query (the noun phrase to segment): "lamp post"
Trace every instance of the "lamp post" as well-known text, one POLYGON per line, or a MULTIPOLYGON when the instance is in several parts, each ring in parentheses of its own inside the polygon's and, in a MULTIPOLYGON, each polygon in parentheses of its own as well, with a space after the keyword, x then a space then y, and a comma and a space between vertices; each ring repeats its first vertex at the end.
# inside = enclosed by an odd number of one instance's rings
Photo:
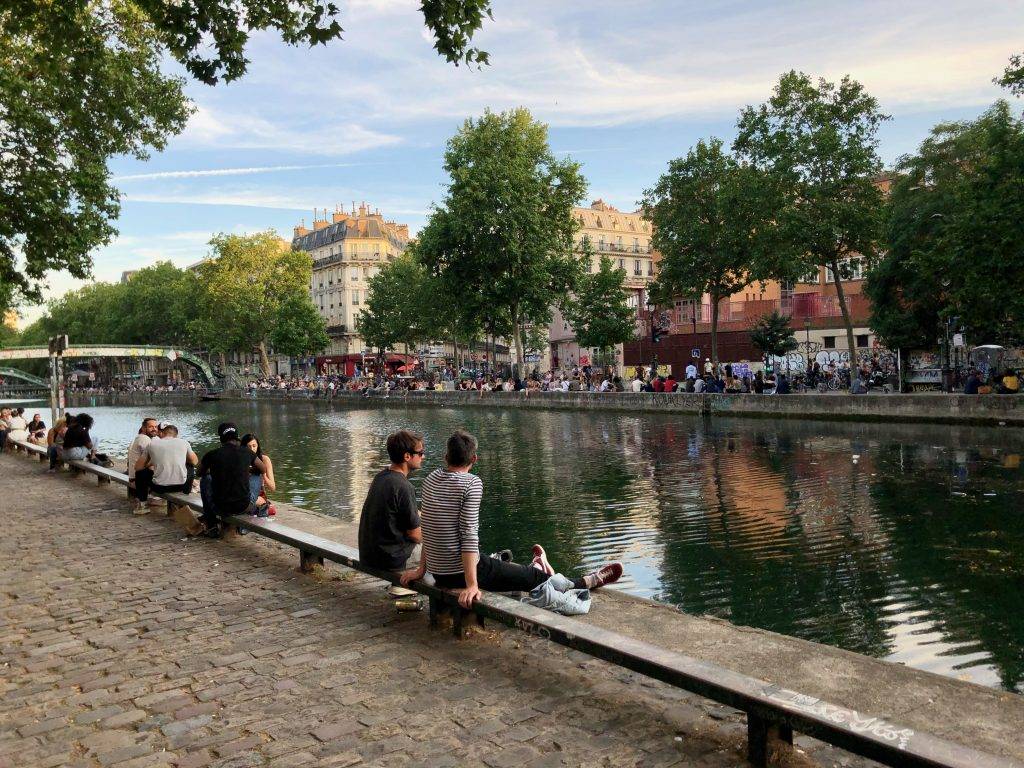
POLYGON ((810 344, 809 333, 811 324, 810 317, 805 315, 804 319, 805 337, 805 344, 806 348, 805 355, 805 375, 809 374, 811 369, 810 362, 810 344))

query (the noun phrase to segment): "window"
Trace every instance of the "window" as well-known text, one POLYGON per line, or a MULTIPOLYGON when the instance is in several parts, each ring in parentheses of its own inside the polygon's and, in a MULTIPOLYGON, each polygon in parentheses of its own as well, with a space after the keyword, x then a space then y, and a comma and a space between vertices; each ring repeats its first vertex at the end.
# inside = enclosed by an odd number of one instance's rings
POLYGON ((653 264, 653 260, 649 260, 648 262, 647 260, 647 275, 649 276, 653 276, 654 274, 653 264))
POLYGON ((359 276, 358 269, 353 269, 351 273, 350 279, 353 281, 357 281, 359 280, 359 276))
POLYGON ((642 276, 642 269, 641 260, 635 258, 634 263, 634 276, 642 276))
POLYGON ((616 240, 616 248, 620 251, 624 250, 623 249, 623 238, 619 235, 616 240))
POLYGON ((857 335, 855 338, 856 346, 859 348, 865 348, 869 347, 869 335, 865 334, 861 335, 857 335))
POLYGON ((633 238, 633 252, 635 253, 639 253, 640 251, 639 239, 637 238, 633 238))
POLYGON ((823 336, 823 345, 825 349, 835 349, 836 343, 836 336, 823 336))
POLYGON ((814 267, 796 281, 800 283, 819 284, 819 267, 814 267))
POLYGON ((625 259, 621 257, 618 261, 619 270, 620 269, 625 270, 625 259))
POLYGON ((605 236, 601 236, 599 239, 599 244, 598 249, 603 252, 606 248, 605 236))
POLYGON ((355 307, 360 304, 360 291, 352 291, 352 303, 355 307))
MULTIPOLYGON (((858 258, 856 259, 845 259, 840 265, 843 279, 850 280, 858 280, 863 279, 863 262, 858 258)), ((830 283, 835 281, 834 275, 831 268, 826 267, 825 283, 830 283)))

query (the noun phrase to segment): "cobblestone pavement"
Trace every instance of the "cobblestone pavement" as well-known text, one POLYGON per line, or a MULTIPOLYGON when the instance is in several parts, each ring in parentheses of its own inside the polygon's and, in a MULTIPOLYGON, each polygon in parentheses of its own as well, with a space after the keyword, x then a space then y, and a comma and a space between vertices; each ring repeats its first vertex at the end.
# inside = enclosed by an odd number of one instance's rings
POLYGON ((40 466, 21 458, 0 455, 0 501, 6 526, 0 549, 0 768, 62 766, 133 768, 219 766, 482 765, 491 766, 742 766, 743 722, 735 713, 611 666, 512 631, 475 629, 466 641, 428 628, 425 613, 396 613, 378 581, 342 569, 300 574, 295 552, 254 536, 228 542, 186 541, 167 519, 130 517, 114 491, 62 476, 44 475, 40 466))

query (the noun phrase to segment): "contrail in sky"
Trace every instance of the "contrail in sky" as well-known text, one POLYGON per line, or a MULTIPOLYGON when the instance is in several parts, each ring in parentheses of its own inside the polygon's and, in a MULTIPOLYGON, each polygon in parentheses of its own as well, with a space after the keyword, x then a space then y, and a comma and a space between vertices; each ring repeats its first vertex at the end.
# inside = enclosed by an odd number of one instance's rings
POLYGON ((334 168, 373 165, 377 163, 332 163, 330 164, 302 165, 289 165, 233 168, 194 170, 169 171, 122 175, 114 177, 112 181, 187 178, 215 176, 222 176, 245 175, 286 171, 325 168, 334 168))

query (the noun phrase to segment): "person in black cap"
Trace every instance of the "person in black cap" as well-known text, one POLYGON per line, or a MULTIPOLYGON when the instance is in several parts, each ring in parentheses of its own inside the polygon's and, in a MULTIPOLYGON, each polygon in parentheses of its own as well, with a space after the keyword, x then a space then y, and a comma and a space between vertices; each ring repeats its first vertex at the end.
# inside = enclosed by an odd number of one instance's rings
POLYGON ((251 468, 264 473, 265 468, 259 458, 248 447, 241 445, 236 424, 224 422, 217 427, 222 446, 205 454, 200 463, 200 489, 203 502, 203 513, 201 519, 206 527, 206 535, 212 538, 219 538, 221 534, 220 521, 229 516, 239 514, 251 514, 256 511, 250 500, 249 479, 251 468))

